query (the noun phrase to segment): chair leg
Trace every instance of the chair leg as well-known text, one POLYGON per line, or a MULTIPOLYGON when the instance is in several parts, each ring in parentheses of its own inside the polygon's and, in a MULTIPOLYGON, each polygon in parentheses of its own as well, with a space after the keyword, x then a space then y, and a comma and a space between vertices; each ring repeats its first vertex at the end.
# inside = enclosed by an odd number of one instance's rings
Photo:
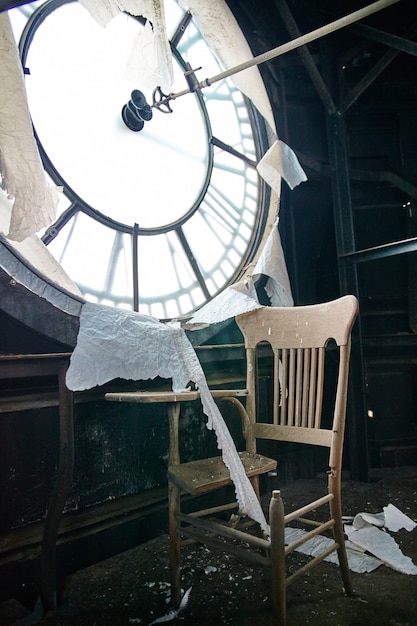
POLYGON ((333 493, 333 500, 329 502, 331 516, 335 521, 335 525, 333 529, 334 538, 339 547, 337 551, 338 555, 340 570, 346 595, 350 596, 354 595, 354 592, 351 580, 350 570, 347 558, 342 518, 342 510, 340 488, 340 484, 335 483, 338 479, 329 475, 329 488, 333 493))
POLYGON ((168 490, 169 514, 169 548, 170 568, 171 590, 171 602, 175 607, 179 607, 181 600, 181 583, 180 560, 180 536, 177 517, 180 506, 180 489, 169 481, 168 490))
POLYGON ((285 626, 286 622, 286 576, 285 553, 285 536, 284 507, 280 492, 279 490, 273 490, 270 502, 269 515, 271 538, 271 573, 273 610, 276 621, 276 626, 285 626))
POLYGON ((351 580, 350 570, 346 552, 345 540, 342 521, 340 517, 335 518, 335 524, 333 531, 335 540, 339 545, 338 551, 337 550, 341 574, 346 595, 350 596, 354 595, 354 592, 351 580))
POLYGON ((340 546, 337 551, 338 555, 340 568, 343 582, 344 588, 346 595, 350 596, 354 595, 354 592, 351 580, 350 571, 346 553, 344 534, 342 527, 338 528, 337 522, 334 528, 334 533, 335 539, 340 546))

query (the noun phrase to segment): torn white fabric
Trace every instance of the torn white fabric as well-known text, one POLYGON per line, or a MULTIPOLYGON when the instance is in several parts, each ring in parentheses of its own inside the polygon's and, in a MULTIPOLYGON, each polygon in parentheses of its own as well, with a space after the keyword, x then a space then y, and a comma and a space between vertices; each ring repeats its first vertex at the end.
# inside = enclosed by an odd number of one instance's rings
MULTIPOLYGON (((382 565, 382 561, 372 556, 366 554, 362 551, 358 551, 353 547, 350 548, 347 541, 346 550, 349 568, 356 573, 365 573, 373 571, 382 565)), ((319 535, 303 543, 296 551, 311 557, 317 556, 331 546, 334 542, 330 538, 319 535)), ((308 533, 302 529, 286 527, 285 532, 285 541, 287 545, 297 540, 308 533)), ((333 552, 324 559, 327 562, 339 564, 337 552, 333 552)))
POLYGON ((348 538, 352 543, 357 544, 395 570, 402 573, 412 575, 417 575, 417 566, 413 564, 411 558, 404 555, 392 536, 383 530, 369 524, 361 528, 345 525, 344 529, 348 538))
MULTIPOLYGON (((26 260, 34 267, 39 270, 52 281, 75 295, 81 297, 81 293, 78 288, 68 276, 63 269, 36 234, 29 236, 20 242, 15 241, 10 242, 10 246, 14 249, 26 260)), ((44 291, 39 292, 39 278, 28 271, 25 272, 25 278, 24 283, 13 265, 9 265, 6 261, 7 255, 3 249, 0 249, 0 267, 4 263, 3 267, 8 273, 12 273, 14 279, 23 284, 32 291, 41 297, 45 297, 44 291), (33 285, 29 284, 29 279, 37 284, 36 291, 33 285)), ((12 212, 13 202, 8 199, 4 191, 0 189, 0 233, 6 234, 8 232, 12 212)))
POLYGON ((192 330, 197 330, 204 327, 230 319, 242 313, 254 310, 262 306, 258 300, 252 278, 250 277, 228 287, 196 312, 188 322, 183 323, 183 327, 192 330))
POLYGON ((353 520, 352 525, 345 525, 345 531, 350 541, 354 544, 369 552, 381 560, 387 565, 399 572, 407 574, 417 575, 417 567, 410 558, 404 555, 392 536, 385 531, 385 528, 394 532, 403 528, 411 531, 416 527, 416 523, 403 513, 399 509, 390 503, 382 512, 374 514, 363 512, 356 515, 353 520))
POLYGON ((58 202, 58 188, 50 186, 47 182, 34 135, 27 100, 22 65, 12 30, 8 13, 5 11, 0 14, 0 142, 0 171, 8 197, 14 200, 7 237, 12 240, 20 241, 46 227, 54 221, 58 202))
MULTIPOLYGON (((346 549, 349 566, 351 570, 360 573, 370 572, 376 569, 379 565, 384 564, 401 573, 417 575, 417 567, 410 558, 404 555, 392 536, 386 532, 385 528, 395 532, 401 529, 411 531, 416 527, 416 523, 390 503, 382 512, 374 514, 362 512, 349 519, 353 520, 351 525, 345 524, 344 529, 347 536, 346 549)), ((295 550, 313 557, 319 554, 332 544, 332 540, 320 535, 309 540, 295 550)), ((307 533, 303 530, 287 527, 285 531, 285 539, 287 545, 307 533)), ((336 553, 332 553, 324 560, 338 564, 338 558, 336 553)))
POLYGON ((162 90, 166 93, 171 90, 172 82, 172 77, 170 71, 167 73, 165 69, 166 63, 159 58, 165 53, 161 51, 161 46, 156 44, 155 37, 155 32, 148 20, 142 29, 138 30, 127 63, 124 73, 124 79, 138 85, 142 88, 147 88, 154 90, 156 86, 161 86, 162 90))
POLYGON ((416 528, 417 524, 410 518, 392 504, 388 504, 388 506, 383 508, 384 514, 384 524, 387 529, 393 532, 396 532, 402 529, 404 529, 410 532, 416 528))
POLYGON ((272 306, 293 306, 294 304, 290 283, 280 236, 277 221, 273 225, 270 233, 255 267, 253 274, 254 279, 259 275, 266 275, 268 278, 265 288, 267 294, 270 299, 272 306))
POLYGON ((417 524, 394 505, 390 503, 385 507, 383 507, 383 512, 375 513, 362 512, 357 514, 353 519, 352 524, 354 528, 358 529, 372 525, 382 528, 384 527, 392 532, 397 532, 398 530, 405 529, 409 532, 416 528, 417 524))
POLYGON ((119 13, 124 11, 134 16, 142 16, 151 22, 138 37, 135 42, 129 58, 126 62, 126 73, 128 77, 144 87, 156 88, 158 86, 167 94, 171 92, 173 83, 173 68, 172 55, 166 29, 164 5, 163 0, 80 0, 80 2, 98 24, 104 27, 119 13))
POLYGON ((290 188, 293 189, 301 183, 306 181, 307 177, 298 160, 293 150, 281 140, 277 139, 268 150, 259 162, 257 166, 257 170, 260 175, 270 186, 275 192, 280 193, 281 185, 281 177, 285 180, 290 188))
POLYGON ((196 385, 200 392, 203 410, 208 419, 207 424, 208 429, 215 431, 218 447, 222 452, 223 461, 230 472, 231 478, 234 484, 238 503, 241 512, 245 513, 260 524, 265 533, 269 535, 269 528, 262 509, 251 484, 246 474, 232 438, 225 422, 216 404, 213 399, 207 384, 202 367, 194 350, 184 331, 175 334, 175 338, 178 348, 178 354, 183 360, 183 366, 188 372, 190 378, 196 385))
POLYGON ((352 525, 357 529, 364 527, 368 527, 371 524, 381 528, 384 527, 385 519, 383 513, 371 514, 366 512, 362 512, 353 517, 352 525))
POLYGON ((259 522, 264 531, 268 533, 268 526, 258 500, 237 453, 233 440, 220 412, 209 391, 202 367, 194 350, 183 329, 177 324, 165 324, 154 318, 137 313, 89 303, 83 306, 80 317, 80 328, 75 349, 72 354, 66 377, 67 388, 74 391, 85 390, 117 378, 132 380, 140 380, 152 379, 158 376, 172 379, 172 386, 174 391, 184 390, 190 380, 195 383, 200 392, 203 410, 208 419, 207 428, 214 429, 224 462, 229 469, 241 510, 255 520, 259 522))
POLYGON ((115 378, 121 378, 129 380, 146 380, 160 376, 164 378, 173 378, 173 389, 177 391, 185 389, 190 379, 178 355, 174 336, 175 332, 184 332, 179 329, 175 331, 169 326, 152 317, 129 311, 86 302, 82 309, 80 317, 80 328, 75 349, 72 354, 66 380, 68 388, 72 390, 85 390, 104 383, 115 378))
POLYGON ((117 1, 111 0, 79 0, 80 4, 89 12, 91 16, 101 27, 105 27, 111 20, 119 14, 120 10, 120 5, 117 1))

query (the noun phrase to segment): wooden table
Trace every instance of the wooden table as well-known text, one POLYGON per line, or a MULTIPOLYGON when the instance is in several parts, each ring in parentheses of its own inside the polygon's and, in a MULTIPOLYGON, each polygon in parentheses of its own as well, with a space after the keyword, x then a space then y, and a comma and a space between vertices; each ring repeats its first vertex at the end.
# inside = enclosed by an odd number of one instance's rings
MULTIPOLYGON (((110 392, 105 394, 105 399, 109 401, 139 403, 166 403, 169 422, 169 462, 173 464, 180 464, 179 452, 178 431, 179 433, 178 425, 181 403, 187 401, 193 401, 200 398, 200 392, 197 390, 185 390, 180 392, 168 391, 142 391, 110 392)), ((243 397, 247 395, 246 389, 232 390, 223 389, 219 390, 209 390, 213 398, 226 398, 232 401, 238 396, 243 397)))
POLYGON ((179 463, 178 452, 178 425, 181 402, 188 401, 194 401, 200 397, 200 392, 188 390, 179 392, 167 391, 144 391, 110 392, 105 394, 105 399, 109 401, 139 403, 166 403, 169 422, 169 455, 170 463, 179 463))

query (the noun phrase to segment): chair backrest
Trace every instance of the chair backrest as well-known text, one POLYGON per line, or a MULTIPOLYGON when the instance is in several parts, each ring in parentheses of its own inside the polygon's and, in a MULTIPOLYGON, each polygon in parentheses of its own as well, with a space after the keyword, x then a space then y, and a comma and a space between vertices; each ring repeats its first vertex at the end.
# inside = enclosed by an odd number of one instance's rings
POLYGON ((266 307, 237 316, 236 321, 244 336, 247 360, 247 383, 248 395, 246 408, 249 419, 247 442, 249 451, 255 451, 257 438, 303 443, 328 447, 330 451, 329 467, 340 467, 343 447, 351 339, 351 332, 358 310, 358 301, 354 296, 348 295, 332 301, 313 305, 290 307, 266 307), (260 423, 257 419, 257 352, 265 342, 271 345, 269 349, 273 356, 272 410, 269 423, 260 423), (323 428, 322 419, 324 400, 328 410, 329 403, 332 415, 323 428), (332 393, 326 387, 330 379, 334 382, 332 393), (331 362, 331 376, 327 371, 331 362))

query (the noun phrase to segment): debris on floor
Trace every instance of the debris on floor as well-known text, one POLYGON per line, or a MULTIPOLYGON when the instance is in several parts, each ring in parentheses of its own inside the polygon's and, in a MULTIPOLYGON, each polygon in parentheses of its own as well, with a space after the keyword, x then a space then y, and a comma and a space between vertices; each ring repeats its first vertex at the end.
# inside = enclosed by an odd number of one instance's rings
POLYGON ((382 512, 377 514, 361 513, 355 516, 351 525, 345 524, 344 528, 350 544, 371 554, 388 566, 401 573, 412 575, 417 575, 417 567, 409 557, 404 555, 393 537, 387 531, 395 532, 404 529, 410 532, 415 528, 417 524, 393 505, 389 504, 382 512))
MULTIPOLYGON (((167 535, 163 535, 151 541, 73 574, 61 582, 63 602, 57 609, 46 614, 37 622, 36 626, 144 626, 163 624, 169 626, 273 626, 269 587, 270 583, 268 571, 236 560, 231 556, 194 544, 184 547, 182 575, 182 586, 185 591, 192 587, 187 603, 174 618, 163 623, 156 620, 166 617, 171 607, 166 603, 169 596, 169 556, 167 535)), ((360 626, 411 626, 417 623, 417 576, 403 574, 389 567, 381 566, 369 573, 351 572, 356 596, 347 598, 343 593, 341 577, 335 564, 323 562, 288 588, 287 626, 360 626)), ((402 554, 417 564, 417 528, 402 527, 394 531, 389 520, 392 512, 389 502, 414 523, 417 519, 417 467, 374 470, 368 483, 344 480, 342 484, 343 513, 353 521, 358 511, 370 512, 378 519, 383 511, 390 529, 375 525, 376 531, 393 536, 402 554)), ((306 497, 321 493, 326 484, 326 476, 320 476, 310 480, 301 480, 281 489, 288 508, 294 508, 306 497)), ((0 604, 0 625, 29 626, 14 609, 15 620, 5 618, 0 604)), ((308 559, 305 555, 293 552, 290 567, 308 559)), ((368 513, 361 517, 369 524, 368 513)))

